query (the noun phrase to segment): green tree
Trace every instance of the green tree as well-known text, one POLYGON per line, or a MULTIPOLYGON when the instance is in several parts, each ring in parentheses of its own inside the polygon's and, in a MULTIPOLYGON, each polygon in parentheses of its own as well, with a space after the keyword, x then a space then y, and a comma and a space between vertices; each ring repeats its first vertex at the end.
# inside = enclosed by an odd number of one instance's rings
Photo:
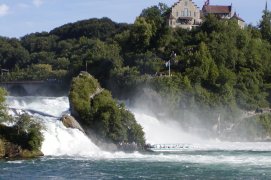
POLYGON ((42 132, 41 133, 42 128, 41 124, 36 120, 31 117, 30 115, 26 114, 21 114, 17 119, 17 123, 16 121, 15 127, 17 130, 17 134, 18 138, 17 141, 21 142, 22 146, 30 150, 40 150, 42 143, 44 139, 42 132))
POLYGON ((271 40, 271 15, 270 11, 267 10, 267 8, 263 11, 263 15, 259 25, 260 31, 263 38, 264 39, 270 42, 271 40))
POLYGON ((0 123, 6 122, 11 119, 8 115, 5 102, 6 98, 4 97, 7 95, 7 91, 5 89, 1 88, 0 89, 0 123))
POLYGON ((132 44, 133 51, 142 52, 143 52, 149 47, 151 38, 152 38, 154 31, 152 24, 148 23, 144 17, 138 17, 135 22, 130 32, 130 40, 132 44))

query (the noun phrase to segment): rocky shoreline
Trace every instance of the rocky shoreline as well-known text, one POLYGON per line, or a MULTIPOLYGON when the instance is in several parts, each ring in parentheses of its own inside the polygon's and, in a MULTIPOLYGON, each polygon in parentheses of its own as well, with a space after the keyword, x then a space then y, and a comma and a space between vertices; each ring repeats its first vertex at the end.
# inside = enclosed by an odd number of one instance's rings
POLYGON ((19 145, 12 142, 5 140, 7 139, 1 138, 0 139, 0 159, 4 159, 9 158, 7 159, 22 158, 24 159, 29 158, 34 158, 44 156, 44 154, 39 150, 32 150, 26 149, 19 145))

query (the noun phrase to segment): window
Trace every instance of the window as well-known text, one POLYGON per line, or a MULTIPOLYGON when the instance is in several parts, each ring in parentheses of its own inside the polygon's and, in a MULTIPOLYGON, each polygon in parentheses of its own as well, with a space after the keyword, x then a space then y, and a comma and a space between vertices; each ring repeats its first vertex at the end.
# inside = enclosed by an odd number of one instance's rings
POLYGON ((188 16, 188 8, 185 8, 184 11, 184 16, 188 16))
POLYGON ((176 13, 177 18, 179 14, 178 15, 178 10, 176 13))
POLYGON ((194 12, 194 16, 195 18, 197 14, 195 13, 197 12, 194 12))
POLYGON ((184 11, 181 11, 181 15, 183 18, 184 14, 184 11))
POLYGON ((188 4, 187 0, 186 2, 185 0, 185 6, 189 5, 188 4))
POLYGON ((190 10, 189 13, 190 18, 192 15, 190 10))

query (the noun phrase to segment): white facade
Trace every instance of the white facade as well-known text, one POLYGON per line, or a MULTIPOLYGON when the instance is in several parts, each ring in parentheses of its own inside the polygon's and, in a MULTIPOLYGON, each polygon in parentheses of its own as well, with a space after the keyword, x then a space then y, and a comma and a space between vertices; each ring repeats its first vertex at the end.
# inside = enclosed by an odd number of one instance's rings
POLYGON ((168 21, 168 25, 173 28, 181 27, 182 28, 191 30, 194 26, 195 27, 199 26, 202 22, 202 18, 203 18, 209 14, 213 14, 221 19, 236 19, 240 28, 244 28, 245 24, 245 21, 239 17, 234 13, 232 5, 228 6, 212 5, 209 4, 209 0, 206 1, 202 8, 202 12, 199 8, 192 0, 180 0, 172 6, 170 15, 168 21))
POLYGON ((174 28, 179 27, 186 29, 192 29, 192 28, 201 24, 200 11, 200 10, 195 4, 192 0, 179 0, 179 2, 175 3, 171 9, 171 13, 169 19, 169 26, 174 28))

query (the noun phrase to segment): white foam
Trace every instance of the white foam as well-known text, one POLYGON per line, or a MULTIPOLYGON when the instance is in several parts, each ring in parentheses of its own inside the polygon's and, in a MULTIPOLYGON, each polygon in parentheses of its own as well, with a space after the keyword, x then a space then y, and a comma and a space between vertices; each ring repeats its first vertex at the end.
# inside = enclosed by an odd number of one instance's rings
POLYGON ((7 161, 7 163, 12 164, 21 164, 25 161, 21 160, 15 160, 13 161, 7 161))
POLYGON ((8 96, 6 102, 10 108, 20 109, 24 110, 24 109, 40 111, 53 116, 62 116, 60 115, 64 112, 67 112, 69 109, 69 102, 68 97, 64 96, 65 97, 48 97, 36 96, 16 97, 8 96))
POLYGON ((58 156, 66 155, 67 156, 95 156, 100 150, 87 136, 80 131, 76 129, 74 129, 66 128, 62 123, 62 122, 55 120, 51 120, 50 118, 47 117, 42 119, 47 121, 46 122, 46 128, 43 132, 45 139, 42 146, 42 151, 45 155, 58 156))
POLYGON ((183 131, 180 126, 177 122, 165 120, 164 122, 159 121, 158 119, 154 117, 137 110, 131 110, 135 116, 136 119, 138 123, 142 126, 145 133, 145 136, 147 143, 154 144, 175 143, 186 143, 197 142, 201 142, 204 141, 200 138, 189 134, 184 132, 183 131))
MULTIPOLYGON (((67 128, 57 118, 45 116, 37 113, 33 115, 39 119, 44 126, 43 134, 44 136, 44 140, 41 149, 44 155, 57 156, 88 156, 93 157, 100 153, 100 149, 84 134, 80 130, 67 128)), ((42 97, 38 96, 36 97, 7 97, 7 102, 8 106, 19 110, 20 112, 20 109, 29 110, 29 109, 45 113, 54 116, 60 116, 65 112, 69 111, 69 106, 68 97, 42 97)))
MULTIPOLYGON (((271 150, 271 143, 266 142, 247 142, 249 143, 238 142, 234 143, 230 142, 223 142, 215 140, 211 141, 207 141, 185 133, 181 129, 176 123, 171 123, 159 122, 156 118, 138 111, 133 111, 138 122, 142 125, 146 135, 147 142, 154 143, 184 143, 189 144, 185 151, 175 154, 170 154, 166 153, 156 154, 147 153, 143 154, 138 152, 130 153, 119 152, 113 153, 103 151, 98 147, 84 134, 80 130, 66 128, 57 118, 45 116, 37 113, 33 115, 40 119, 45 126, 43 132, 45 140, 42 145, 42 152, 47 156, 53 156, 50 158, 71 158, 75 160, 89 160, 104 159, 109 160, 113 159, 135 161, 158 162, 173 162, 204 163, 217 164, 221 163, 232 164, 243 164, 271 166, 271 158, 264 153, 256 152, 255 156, 252 151, 267 151, 268 155, 271 150), (238 151, 244 151, 242 154, 238 153, 238 151), (245 151, 250 151, 247 154, 245 151)), ((51 98, 45 97, 8 97, 7 104, 17 109, 31 109, 53 115, 54 116, 59 116, 69 108, 68 98, 66 97, 51 98)), ((19 160, 14 163, 21 163, 19 160)))

